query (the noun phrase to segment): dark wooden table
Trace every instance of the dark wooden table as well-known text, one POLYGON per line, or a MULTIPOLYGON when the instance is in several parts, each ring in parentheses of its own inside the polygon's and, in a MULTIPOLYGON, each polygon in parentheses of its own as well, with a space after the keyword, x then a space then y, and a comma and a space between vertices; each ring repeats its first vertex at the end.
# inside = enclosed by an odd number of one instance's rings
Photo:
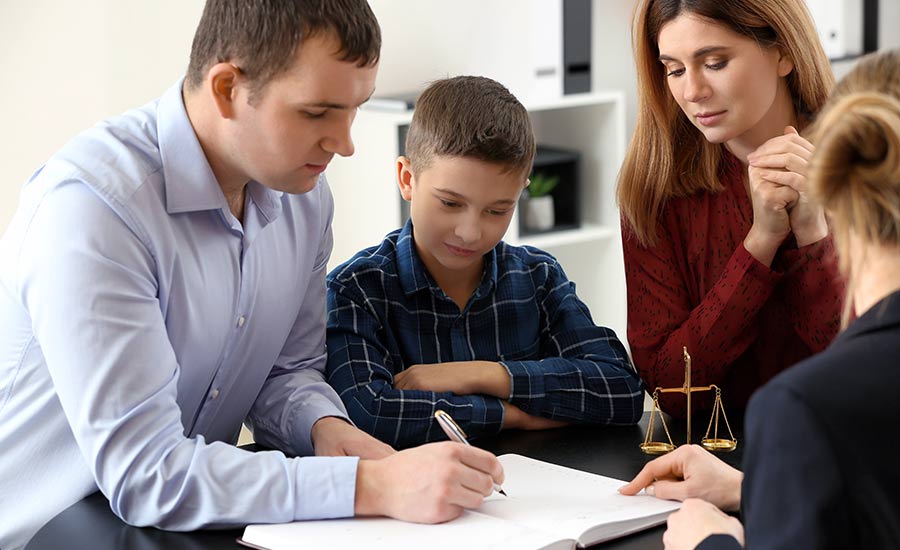
MULTIPOLYGON (((55 550, 63 548, 91 548, 95 550, 149 550, 246 549, 235 542, 243 530, 209 530, 184 533, 169 532, 151 528, 138 528, 127 525, 112 513, 106 499, 98 491, 60 513, 40 530, 27 546, 25 550, 55 550)), ((643 440, 649 416, 647 412, 639 425, 626 427, 574 427, 534 432, 510 431, 474 443, 497 454, 515 453, 585 471, 625 480, 631 479, 651 457, 639 451, 639 445, 643 440)), ((662 526, 606 543, 599 547, 621 550, 639 550, 662 549, 662 526)), ((728 463, 739 468, 742 455, 742 421, 738 418, 728 418, 740 443, 736 451, 718 455, 728 463)), ((683 441, 684 428, 672 422, 669 427, 677 443, 683 441)), ((705 433, 706 424, 695 420, 693 429, 695 442, 705 433)))

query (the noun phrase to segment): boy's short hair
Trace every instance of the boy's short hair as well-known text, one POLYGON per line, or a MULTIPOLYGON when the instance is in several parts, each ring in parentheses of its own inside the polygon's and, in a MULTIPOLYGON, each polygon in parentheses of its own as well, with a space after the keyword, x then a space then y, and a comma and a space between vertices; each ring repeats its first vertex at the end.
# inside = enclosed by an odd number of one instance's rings
POLYGON ((509 172, 520 170, 527 175, 531 168, 535 153, 535 138, 528 112, 508 89, 492 79, 476 76, 459 76, 433 82, 418 98, 406 139, 406 155, 415 173, 425 170, 436 156, 467 157, 501 165, 509 172))
POLYGON ((357 63, 360 67, 375 65, 379 58, 381 42, 380 26, 366 0, 207 0, 193 40, 186 80, 189 89, 196 89, 202 82, 209 68, 218 62, 233 61, 251 83, 251 97, 259 92, 273 78, 290 67, 297 49, 308 37, 331 31, 340 42, 340 60, 357 63))

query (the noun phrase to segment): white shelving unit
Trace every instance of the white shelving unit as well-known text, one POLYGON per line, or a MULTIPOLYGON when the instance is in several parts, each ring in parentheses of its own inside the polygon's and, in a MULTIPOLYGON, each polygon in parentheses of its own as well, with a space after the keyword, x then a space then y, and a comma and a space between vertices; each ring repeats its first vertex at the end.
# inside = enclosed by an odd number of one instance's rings
MULTIPOLYGON (((615 201, 615 185, 626 147, 624 94, 618 90, 568 96, 555 100, 526 105, 531 115, 538 144, 578 151, 581 155, 580 210, 580 228, 520 237, 517 212, 504 239, 511 244, 527 244, 545 250, 558 258, 570 279, 576 283, 579 295, 590 308, 595 322, 613 328, 624 343, 626 315, 625 285, 618 212, 615 201)), ((362 108, 351 131, 357 151, 350 158, 335 158, 327 173, 335 199, 334 237, 335 241, 330 267, 334 267, 362 249, 380 243, 385 234, 399 227, 401 216, 401 200, 396 182, 396 158, 401 149, 399 129, 411 122, 412 110, 397 112, 362 108)))

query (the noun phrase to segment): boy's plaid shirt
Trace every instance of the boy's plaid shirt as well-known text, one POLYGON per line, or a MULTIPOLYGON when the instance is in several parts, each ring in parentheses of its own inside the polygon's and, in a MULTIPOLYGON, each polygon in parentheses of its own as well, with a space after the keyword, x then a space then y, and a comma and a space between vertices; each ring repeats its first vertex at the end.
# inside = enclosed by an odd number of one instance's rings
POLYGON ((393 389, 393 375, 412 365, 475 360, 497 361, 509 371, 511 383, 510 403, 530 414, 576 423, 632 424, 641 419, 644 389, 621 343, 611 329, 595 326, 584 303, 576 297, 574 283, 570 282, 553 256, 532 247, 517 247, 501 242, 486 256, 482 281, 462 312, 435 282, 415 252, 411 222, 388 235, 381 245, 363 251, 328 274, 328 380, 340 395, 353 421, 362 429, 399 448, 447 438, 432 417, 436 409, 446 410, 470 437, 496 433, 502 428, 504 410, 500 399, 490 396, 393 389))

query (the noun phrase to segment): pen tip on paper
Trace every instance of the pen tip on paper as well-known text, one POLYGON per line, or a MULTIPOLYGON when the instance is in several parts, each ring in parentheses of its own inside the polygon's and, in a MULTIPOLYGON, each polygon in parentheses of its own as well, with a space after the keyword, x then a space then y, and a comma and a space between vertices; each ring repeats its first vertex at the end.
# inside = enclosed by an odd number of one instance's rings
POLYGON ((498 489, 498 492, 503 495, 503 496, 508 497, 508 496, 503 489, 498 489))

